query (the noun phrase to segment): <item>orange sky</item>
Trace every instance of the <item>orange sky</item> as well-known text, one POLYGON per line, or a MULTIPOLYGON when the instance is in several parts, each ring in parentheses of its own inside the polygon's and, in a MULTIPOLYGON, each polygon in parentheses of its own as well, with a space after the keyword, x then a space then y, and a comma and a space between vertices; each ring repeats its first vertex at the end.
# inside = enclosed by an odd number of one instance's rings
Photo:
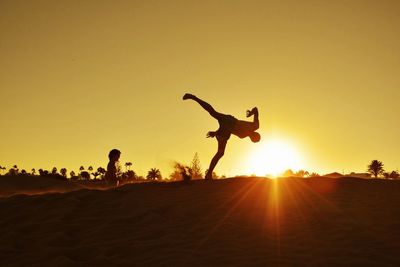
MULTIPOLYGON (((217 129, 217 123, 195 104, 181 101, 182 96, 187 90, 207 100, 219 111, 244 119, 246 109, 259 106, 263 142, 276 138, 295 146, 305 169, 324 173, 334 171, 363 171, 372 159, 382 160, 389 171, 400 167, 399 123, 400 105, 400 4, 396 1, 14 1, 2 0, 0 4, 0 110, 1 118, 0 165, 9 167, 16 164, 25 169, 63 167, 77 171, 80 165, 106 166, 108 150, 118 147, 122 152, 121 162, 131 161, 138 174, 144 174, 152 167, 159 167, 165 177, 170 171, 170 164, 175 160, 188 163, 197 151, 204 170, 216 149, 216 141, 204 138, 207 131, 217 129)), ((249 171, 245 163, 258 145, 232 136, 224 157, 216 169, 218 174, 234 175, 249 171)))

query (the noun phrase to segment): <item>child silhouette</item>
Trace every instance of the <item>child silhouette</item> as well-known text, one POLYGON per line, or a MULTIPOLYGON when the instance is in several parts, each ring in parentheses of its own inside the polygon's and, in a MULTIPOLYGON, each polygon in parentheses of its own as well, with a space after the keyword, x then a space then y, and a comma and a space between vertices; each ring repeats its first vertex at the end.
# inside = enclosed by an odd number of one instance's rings
POLYGON ((109 156, 109 162, 107 166, 107 170, 105 175, 105 179, 107 183, 107 184, 117 186, 119 185, 120 171, 119 159, 121 154, 121 152, 117 149, 112 149, 109 153, 108 158, 109 156))

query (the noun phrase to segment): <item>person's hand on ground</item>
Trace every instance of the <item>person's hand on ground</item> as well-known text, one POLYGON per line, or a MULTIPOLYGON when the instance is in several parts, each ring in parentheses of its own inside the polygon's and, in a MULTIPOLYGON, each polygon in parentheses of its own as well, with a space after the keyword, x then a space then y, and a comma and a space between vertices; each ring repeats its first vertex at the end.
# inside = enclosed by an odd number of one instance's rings
POLYGON ((210 131, 209 131, 206 136, 208 138, 214 138, 216 136, 216 132, 210 131))

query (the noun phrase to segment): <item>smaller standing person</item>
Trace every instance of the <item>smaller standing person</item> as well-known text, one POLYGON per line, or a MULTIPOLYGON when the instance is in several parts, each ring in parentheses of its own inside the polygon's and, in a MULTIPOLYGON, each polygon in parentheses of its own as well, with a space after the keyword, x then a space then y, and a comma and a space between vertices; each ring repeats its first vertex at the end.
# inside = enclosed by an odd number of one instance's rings
POLYGON ((105 179, 107 183, 107 184, 112 185, 119 186, 120 170, 119 160, 121 153, 118 149, 112 149, 109 153, 108 158, 109 156, 109 162, 107 166, 107 170, 105 175, 105 179))

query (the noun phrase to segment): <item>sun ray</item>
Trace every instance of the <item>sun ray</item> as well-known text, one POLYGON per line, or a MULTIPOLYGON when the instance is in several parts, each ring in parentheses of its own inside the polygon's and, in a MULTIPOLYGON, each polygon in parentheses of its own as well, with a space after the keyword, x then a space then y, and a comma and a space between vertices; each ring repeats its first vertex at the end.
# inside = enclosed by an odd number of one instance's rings
POLYGON ((230 216, 246 198, 257 185, 257 184, 261 182, 260 180, 254 180, 250 183, 249 183, 235 194, 219 205, 219 208, 215 209, 204 218, 198 225, 205 222, 209 221, 217 211, 229 207, 226 213, 222 215, 220 219, 216 221, 214 227, 207 231, 207 234, 201 239, 197 243, 193 250, 187 255, 186 260, 187 262, 192 256, 196 251, 200 250, 202 246, 204 246, 207 242, 229 218, 230 216))

